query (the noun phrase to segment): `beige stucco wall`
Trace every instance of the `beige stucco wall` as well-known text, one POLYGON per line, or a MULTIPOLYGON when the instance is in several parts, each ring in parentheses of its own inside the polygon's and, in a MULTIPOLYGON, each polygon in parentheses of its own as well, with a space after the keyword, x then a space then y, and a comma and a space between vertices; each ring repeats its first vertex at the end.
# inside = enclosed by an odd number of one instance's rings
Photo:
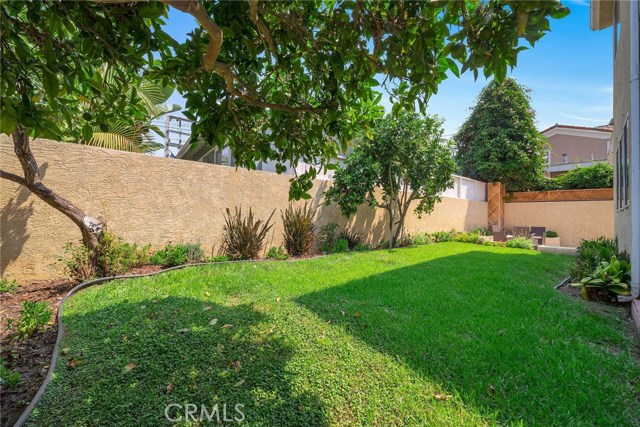
MULTIPOLYGON (((619 15, 621 19, 617 50, 614 54, 614 100, 613 104, 614 120, 614 128, 611 151, 615 160, 621 134, 630 110, 630 32, 629 24, 630 8, 630 2, 626 1, 619 1, 618 5, 620 9, 619 15)), ((631 229, 632 225, 631 220, 630 207, 615 212, 615 233, 618 238, 621 247, 630 252, 631 250, 631 229)), ((614 172, 614 195, 617 187, 617 178, 614 172)), ((614 204, 613 209, 617 206, 614 204)))
POLYGON ((568 162, 573 163, 573 162, 597 160, 607 160, 607 139, 600 139, 587 136, 577 136, 571 135, 557 134, 548 138, 548 140, 551 152, 550 159, 552 165, 555 165, 564 163, 563 154, 567 153, 568 162))
MULTIPOLYGON (((265 218, 276 208, 275 224, 267 245, 280 245, 282 232, 279 210, 285 208, 288 202, 289 177, 267 172, 236 169, 230 167, 155 157, 51 141, 36 140, 32 142, 32 149, 39 164, 44 183, 58 193, 67 197, 92 216, 104 215, 110 229, 126 241, 159 246, 169 242, 200 242, 207 254, 216 253, 220 244, 223 222, 223 209, 238 206, 247 209, 251 206, 258 218, 265 218)), ((51 266, 61 253, 65 242, 80 239, 80 234, 71 221, 18 185, 5 180, 0 180, 0 204, 2 211, 0 222, 0 274, 26 282, 60 277, 59 269, 51 266)), ((432 214, 419 219, 412 216, 407 221, 407 232, 446 230, 467 230, 487 224, 487 203, 445 197, 432 214)), ((349 221, 350 225, 367 234, 369 242, 376 243, 385 239, 384 210, 361 207, 357 215, 349 221)), ((9 139, 3 135, 0 139, 0 168, 16 173, 21 173, 9 139)), ((342 225, 346 224, 336 207, 322 207, 318 212, 320 223, 335 221, 342 225)), ((328 181, 316 181, 312 192, 314 202, 321 202, 320 194, 327 188, 328 181)))
POLYGON ((613 237, 614 233, 614 216, 613 201, 566 201, 564 202, 543 202, 505 203, 505 229, 511 229, 515 226, 544 226, 548 230, 557 231, 561 239, 561 246, 579 246, 581 239, 592 239, 600 236, 613 237))

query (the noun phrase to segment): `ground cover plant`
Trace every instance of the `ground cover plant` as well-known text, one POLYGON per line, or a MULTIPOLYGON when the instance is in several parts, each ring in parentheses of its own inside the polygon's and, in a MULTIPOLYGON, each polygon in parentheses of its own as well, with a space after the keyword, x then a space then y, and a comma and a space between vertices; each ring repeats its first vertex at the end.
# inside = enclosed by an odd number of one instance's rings
POLYGON ((145 278, 112 282, 87 289, 71 298, 64 311, 65 335, 62 355, 54 379, 28 425, 127 425, 146 426, 169 425, 163 415, 167 404, 244 404, 245 423, 252 426, 389 426, 586 425, 636 426, 640 421, 640 395, 634 379, 640 377, 637 342, 615 307, 596 305, 553 290, 571 264, 571 257, 523 250, 449 242, 394 250, 339 254, 293 262, 234 263, 194 267, 145 278))

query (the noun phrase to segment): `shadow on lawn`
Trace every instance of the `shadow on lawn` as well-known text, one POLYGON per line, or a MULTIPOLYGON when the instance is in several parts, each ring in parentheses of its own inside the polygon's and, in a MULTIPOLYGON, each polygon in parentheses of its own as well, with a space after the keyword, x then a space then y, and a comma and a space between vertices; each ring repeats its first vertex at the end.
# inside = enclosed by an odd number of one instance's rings
MULTIPOLYGON (((165 418, 165 407, 170 404, 180 404, 181 408, 173 406, 168 414, 174 419, 184 413, 184 404, 197 404, 197 415, 203 405, 209 413, 217 403, 222 425, 281 426, 327 426, 320 403, 314 396, 296 393, 291 387, 291 374, 284 368, 293 351, 272 328, 266 317, 248 305, 222 306, 194 299, 168 297, 155 300, 110 305, 102 309, 80 315, 65 315, 65 328, 74 335, 67 335, 62 347, 69 347, 68 353, 60 358, 56 377, 28 425, 89 425, 146 426, 175 425, 165 418), (222 410, 226 403, 227 419, 241 416, 235 409, 236 404, 243 404, 244 424, 224 422, 222 410), (218 319, 215 325, 210 324, 213 318, 218 319)), ((214 419, 205 425, 221 425, 214 419)), ((201 425, 181 422, 177 425, 201 425)))
POLYGON ((595 319, 585 305, 568 299, 553 290, 555 278, 560 279, 564 272, 558 272, 558 259, 552 256, 534 253, 501 254, 475 251, 441 258, 376 275, 299 297, 296 302, 375 349, 401 361, 428 381, 438 383, 451 393, 458 395, 464 404, 477 409, 489 419, 496 417, 498 422, 508 424, 524 420, 526 425, 592 425, 595 419, 607 425, 616 418, 621 426, 630 420, 619 407, 638 408, 631 386, 621 386, 636 369, 629 370, 633 365, 628 358, 616 357, 595 343, 622 342, 620 324, 611 319, 595 319))

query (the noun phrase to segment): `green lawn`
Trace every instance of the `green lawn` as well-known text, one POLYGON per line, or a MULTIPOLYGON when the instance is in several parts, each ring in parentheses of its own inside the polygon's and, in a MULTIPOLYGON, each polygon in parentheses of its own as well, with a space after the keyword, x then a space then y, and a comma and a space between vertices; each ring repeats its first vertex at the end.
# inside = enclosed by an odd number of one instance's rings
MULTIPOLYGON (((81 291, 66 304, 64 352, 52 383, 29 425, 52 426, 157 426, 173 424, 164 418, 165 407, 170 403, 204 405, 209 410, 227 403, 228 417, 233 417, 235 404, 242 404, 245 422, 224 425, 267 426, 464 426, 487 425, 567 426, 638 426, 640 422, 640 364, 633 354, 639 347, 619 310, 590 304, 554 291, 553 286, 565 277, 571 258, 537 252, 451 243, 396 250, 337 255, 294 262, 251 263, 194 267, 149 278, 115 282, 81 291)), ((198 425, 182 422, 173 425, 198 425)))

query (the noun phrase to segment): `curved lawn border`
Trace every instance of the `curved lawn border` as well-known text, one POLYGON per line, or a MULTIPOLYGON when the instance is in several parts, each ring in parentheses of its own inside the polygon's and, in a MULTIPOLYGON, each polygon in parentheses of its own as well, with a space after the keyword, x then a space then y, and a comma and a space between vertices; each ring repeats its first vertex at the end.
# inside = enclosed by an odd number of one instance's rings
MULTIPOLYGON (((37 392, 14 425, 14 427, 23 427, 44 394, 48 385, 52 378, 56 365, 60 346, 63 334, 62 317, 64 304, 72 295, 85 288, 98 284, 114 280, 139 278, 152 276, 171 271, 191 267, 209 265, 216 265, 238 263, 255 263, 273 261, 269 259, 262 259, 260 260, 245 260, 187 264, 176 266, 153 272, 137 274, 112 276, 93 279, 77 285, 70 290, 64 297, 59 304, 56 317, 57 321, 57 332, 56 339, 50 364, 45 378, 37 392)), ((312 257, 275 261, 278 262, 294 262, 320 258, 327 255, 321 255, 312 257)))

